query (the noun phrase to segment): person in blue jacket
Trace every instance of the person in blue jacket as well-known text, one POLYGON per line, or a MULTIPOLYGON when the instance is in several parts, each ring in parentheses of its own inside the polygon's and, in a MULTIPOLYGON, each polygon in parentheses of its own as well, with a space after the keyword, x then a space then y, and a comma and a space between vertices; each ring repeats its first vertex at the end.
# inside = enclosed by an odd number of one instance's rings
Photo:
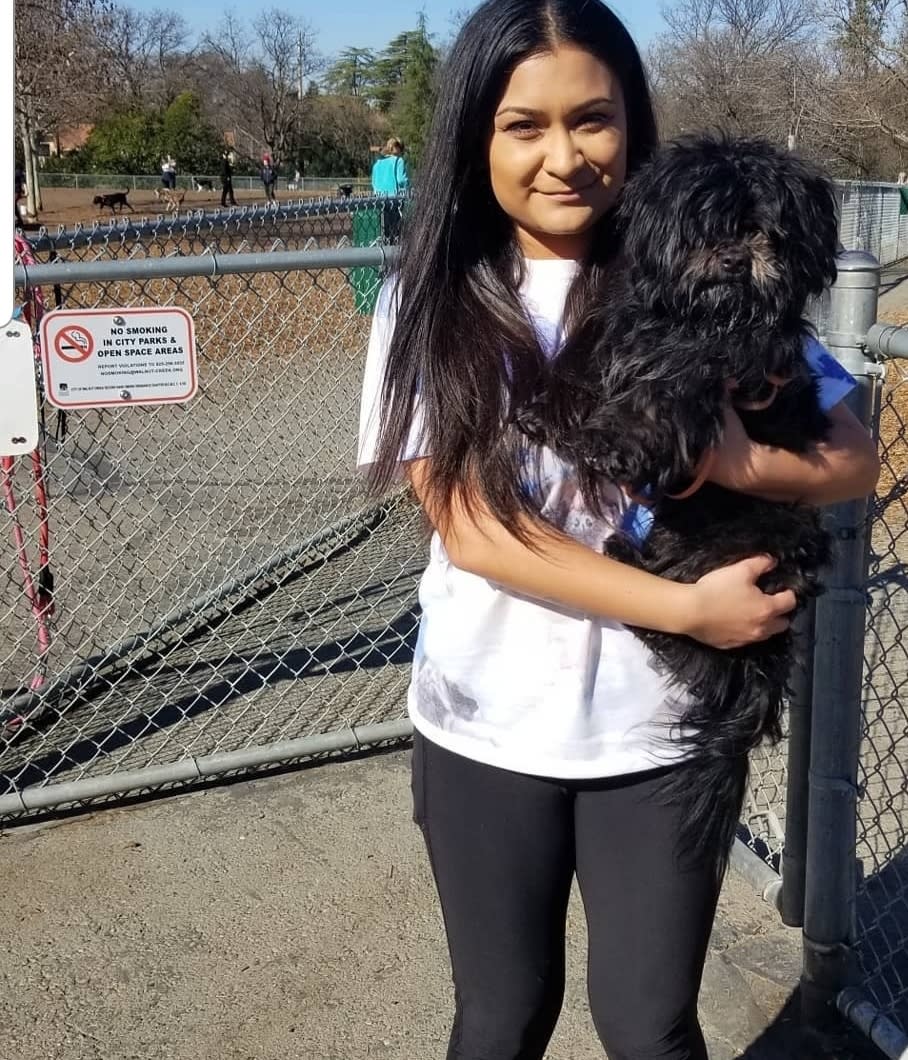
POLYGON ((406 162, 403 156, 405 150, 402 143, 397 137, 393 137, 388 140, 383 149, 383 156, 374 163, 371 174, 372 186, 375 195, 395 196, 405 192, 410 188, 409 176, 406 162))
POLYGON ((381 204, 381 242, 388 244, 395 244, 399 241, 402 216, 399 196, 407 194, 410 184, 406 161, 403 156, 405 148, 399 138, 393 137, 388 140, 383 149, 383 156, 374 163, 371 176, 373 192, 376 196, 390 200, 381 204))

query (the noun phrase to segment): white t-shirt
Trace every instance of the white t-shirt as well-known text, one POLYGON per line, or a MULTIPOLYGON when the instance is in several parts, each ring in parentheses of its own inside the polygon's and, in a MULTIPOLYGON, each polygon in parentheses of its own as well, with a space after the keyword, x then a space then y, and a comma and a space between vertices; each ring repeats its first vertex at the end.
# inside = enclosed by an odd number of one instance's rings
MULTIPOLYGON (((683 756, 683 746, 671 740, 671 731, 685 707, 684 693, 655 671, 649 649, 620 623, 528 598, 452 565, 436 532, 418 594, 422 613, 408 696, 408 712, 416 729, 446 749, 484 763, 524 773, 563 778, 587 778, 622 775, 664 765, 683 756)), ((544 449, 538 474, 542 514, 558 528, 599 552, 614 529, 639 525, 639 509, 615 486, 606 491, 603 520, 585 508, 573 469, 544 449)), ((553 355, 562 341, 561 320, 567 292, 578 267, 574 261, 528 259, 521 296, 545 351, 553 355)), ((377 447, 384 370, 395 317, 393 280, 387 281, 379 295, 368 349, 361 408, 358 466, 371 464, 377 447)), ((832 407, 854 386, 854 381, 817 342, 806 351, 821 379, 824 407, 832 407)), ((429 455, 422 441, 418 406, 400 462, 429 455)))

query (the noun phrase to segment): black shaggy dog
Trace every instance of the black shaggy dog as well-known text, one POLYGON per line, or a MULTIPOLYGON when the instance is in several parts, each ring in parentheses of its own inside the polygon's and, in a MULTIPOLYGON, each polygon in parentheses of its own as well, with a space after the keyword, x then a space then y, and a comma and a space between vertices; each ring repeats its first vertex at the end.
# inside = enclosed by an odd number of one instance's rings
MULTIPOLYGON (((714 569, 756 554, 771 554, 778 565, 758 583, 765 591, 793 588, 800 606, 819 591, 818 572, 830 559, 830 541, 813 506, 764 501, 707 483, 711 448, 722 443, 724 403, 731 397, 751 438, 800 453, 826 436, 830 425, 818 402, 817 384, 802 351, 811 331, 804 319, 805 303, 834 281, 837 234, 835 202, 829 180, 805 162, 763 141, 704 136, 669 143, 627 183, 617 215, 623 256, 600 307, 578 325, 554 363, 544 398, 527 412, 523 428, 577 466, 585 496, 595 499, 597 482, 604 477, 649 500, 655 521, 642 545, 619 533, 606 546, 610 555, 673 580, 691 583, 714 569)), ((675 792, 687 807, 682 843, 695 854, 730 848, 746 790, 747 754, 765 738, 776 740, 794 647, 790 631, 736 650, 720 651, 689 638, 635 628, 652 651, 657 666, 691 694, 678 733, 692 753, 687 766, 675 771, 675 792)))

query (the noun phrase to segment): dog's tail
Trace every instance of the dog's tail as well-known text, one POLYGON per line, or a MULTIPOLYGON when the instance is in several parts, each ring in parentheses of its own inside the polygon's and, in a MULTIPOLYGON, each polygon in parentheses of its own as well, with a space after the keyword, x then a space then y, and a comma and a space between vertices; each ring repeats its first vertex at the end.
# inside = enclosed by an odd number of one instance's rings
MULTIPOLYGON (((720 873, 724 873, 741 814, 746 790, 749 754, 766 740, 774 744, 780 740, 782 732, 781 721, 784 703, 785 675, 771 673, 771 659, 784 659, 788 653, 764 653, 756 645, 752 657, 740 659, 726 671, 727 679, 724 688, 711 687, 709 696, 693 682, 690 686, 694 701, 679 721, 680 739, 691 755, 669 778, 666 791, 683 808, 678 850, 696 859, 713 858, 720 873)), ((715 682, 716 670, 710 667, 710 681, 715 682)))
POLYGON ((746 793, 749 770, 749 761, 746 753, 727 758, 716 756, 690 759, 669 773, 662 796, 667 802, 680 808, 682 821, 676 839, 677 857, 686 865, 707 863, 715 867, 717 878, 721 879, 726 872, 746 793))

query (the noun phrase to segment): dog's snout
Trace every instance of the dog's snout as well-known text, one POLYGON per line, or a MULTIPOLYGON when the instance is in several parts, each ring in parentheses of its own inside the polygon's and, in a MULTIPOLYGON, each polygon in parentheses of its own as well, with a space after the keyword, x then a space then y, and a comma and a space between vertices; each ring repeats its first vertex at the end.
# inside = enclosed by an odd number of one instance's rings
POLYGON ((746 249, 739 247, 728 247, 723 249, 719 257, 720 267, 725 274, 731 276, 740 275, 749 270, 750 264, 750 256, 746 249))

